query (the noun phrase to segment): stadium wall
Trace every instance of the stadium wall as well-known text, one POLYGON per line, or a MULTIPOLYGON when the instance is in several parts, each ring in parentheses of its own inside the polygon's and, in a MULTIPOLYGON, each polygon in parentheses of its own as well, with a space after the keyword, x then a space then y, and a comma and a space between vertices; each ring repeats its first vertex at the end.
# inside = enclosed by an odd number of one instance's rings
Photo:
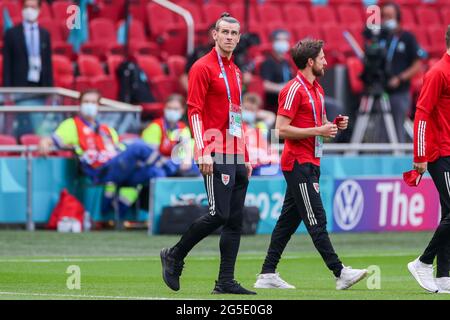
MULTIPOLYGON (((332 232, 389 231, 409 231, 432 230, 437 226, 440 216, 439 198, 430 178, 425 176, 418 188, 409 188, 401 179, 402 172, 411 169, 411 160, 409 156, 359 156, 355 157, 327 156, 322 162, 320 189, 328 220, 328 230, 332 232)), ((58 200, 60 192, 64 187, 81 198, 94 220, 102 220, 110 218, 100 216, 100 199, 103 188, 79 181, 76 164, 73 160, 54 158, 38 158, 32 160, 33 216, 36 223, 45 223, 58 200)), ((26 158, 0 158, 0 223, 26 223, 26 158)), ((281 210, 285 188, 283 176, 251 178, 246 202, 247 206, 257 206, 260 210, 261 218, 257 233, 266 234, 271 232, 281 210)), ((202 179, 159 179, 154 182, 151 203, 154 214, 153 231, 157 234, 161 211, 164 206, 188 203, 207 203, 202 179)), ((136 219, 146 221, 148 217, 147 212, 141 211, 136 219)), ((305 232, 303 224, 297 232, 305 232)))

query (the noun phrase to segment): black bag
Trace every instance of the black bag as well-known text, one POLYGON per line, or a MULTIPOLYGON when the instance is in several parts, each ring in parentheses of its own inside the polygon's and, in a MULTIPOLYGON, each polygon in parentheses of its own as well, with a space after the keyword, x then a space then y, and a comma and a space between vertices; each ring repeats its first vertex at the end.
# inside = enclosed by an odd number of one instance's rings
MULTIPOLYGON (((160 220, 159 231, 160 234, 184 234, 193 222, 202 216, 209 213, 209 210, 207 206, 193 205, 188 205, 184 206, 178 206, 164 207, 162 213, 160 220)), ((260 219, 258 207, 244 207, 243 214, 243 225, 242 234, 247 235, 256 234, 257 227, 260 219)), ((220 234, 223 227, 219 227, 213 234, 220 234)))
POLYGON ((137 63, 130 61, 123 61, 118 67, 116 71, 119 81, 119 100, 125 102, 134 104, 155 102, 156 100, 152 94, 150 85, 145 72, 141 69, 137 63))

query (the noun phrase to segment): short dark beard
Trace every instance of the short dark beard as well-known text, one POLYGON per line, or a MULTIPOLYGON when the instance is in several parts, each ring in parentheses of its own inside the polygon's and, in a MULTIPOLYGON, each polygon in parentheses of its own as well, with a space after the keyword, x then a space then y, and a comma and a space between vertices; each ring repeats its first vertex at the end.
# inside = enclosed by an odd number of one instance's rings
POLYGON ((313 75, 316 77, 322 77, 324 74, 324 70, 322 69, 323 70, 318 70, 313 67, 312 70, 313 75))

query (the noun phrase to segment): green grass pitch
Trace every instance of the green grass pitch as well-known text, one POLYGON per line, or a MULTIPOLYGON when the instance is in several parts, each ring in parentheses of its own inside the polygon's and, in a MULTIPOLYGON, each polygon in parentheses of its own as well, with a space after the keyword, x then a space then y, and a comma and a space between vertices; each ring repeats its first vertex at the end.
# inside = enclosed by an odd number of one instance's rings
MULTIPOLYGON (((419 287, 407 270, 406 264, 418 256, 430 238, 432 233, 331 234, 335 248, 344 264, 359 268, 377 264, 381 271, 381 288, 369 290, 365 280, 346 291, 335 291, 335 279, 326 268, 307 235, 296 235, 291 239, 278 270, 284 279, 298 288, 294 290, 257 290, 258 296, 216 296, 210 294, 216 278, 219 264, 218 236, 211 236, 202 241, 187 258, 179 292, 173 292, 162 282, 159 249, 175 244, 179 237, 157 236, 149 237, 143 232, 95 232, 79 234, 60 234, 53 232, 0 231, 0 299, 282 299, 450 299, 450 294, 428 294, 419 287), (68 290, 67 281, 71 274, 65 273, 71 264, 80 267, 80 289, 68 290)), ((265 235, 243 237, 236 269, 236 279, 245 286, 251 288, 260 269, 270 237, 265 235)))

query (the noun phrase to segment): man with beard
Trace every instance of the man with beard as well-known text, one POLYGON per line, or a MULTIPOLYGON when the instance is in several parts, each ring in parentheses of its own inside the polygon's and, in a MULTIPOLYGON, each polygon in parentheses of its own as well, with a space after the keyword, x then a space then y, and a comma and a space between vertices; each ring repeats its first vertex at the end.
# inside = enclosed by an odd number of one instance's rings
POLYGON ((320 162, 323 149, 323 138, 334 138, 339 130, 345 130, 348 125, 348 117, 339 115, 333 123, 328 122, 326 115, 324 103, 324 91, 316 79, 324 75, 324 69, 327 64, 323 50, 323 41, 307 39, 298 43, 291 51, 292 58, 299 70, 297 76, 288 83, 280 93, 276 128, 280 137, 285 140, 285 145, 281 159, 281 167, 287 183, 287 188, 281 214, 272 234, 270 246, 260 274, 254 286, 256 288, 276 288, 291 289, 296 288, 284 281, 276 271, 281 256, 290 238, 303 220, 314 244, 327 266, 333 273, 336 278, 336 290, 347 289, 365 277, 367 270, 359 270, 344 266, 335 252, 326 229, 326 215, 319 192, 320 162))

